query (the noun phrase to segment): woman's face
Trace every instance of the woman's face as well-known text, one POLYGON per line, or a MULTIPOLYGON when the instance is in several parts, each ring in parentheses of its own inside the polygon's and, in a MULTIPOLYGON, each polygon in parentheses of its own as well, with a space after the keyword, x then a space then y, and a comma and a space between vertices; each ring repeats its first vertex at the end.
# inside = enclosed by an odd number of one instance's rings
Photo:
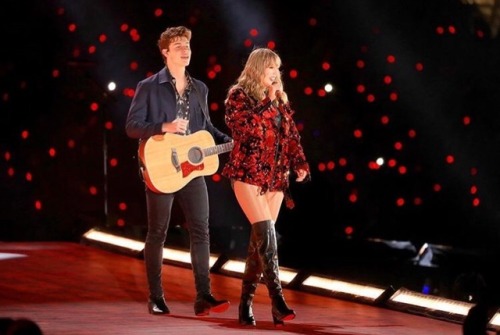
POLYGON ((265 68, 262 80, 263 85, 267 87, 273 85, 271 84, 276 83, 276 82, 279 76, 279 69, 275 63, 271 63, 268 67, 265 68))

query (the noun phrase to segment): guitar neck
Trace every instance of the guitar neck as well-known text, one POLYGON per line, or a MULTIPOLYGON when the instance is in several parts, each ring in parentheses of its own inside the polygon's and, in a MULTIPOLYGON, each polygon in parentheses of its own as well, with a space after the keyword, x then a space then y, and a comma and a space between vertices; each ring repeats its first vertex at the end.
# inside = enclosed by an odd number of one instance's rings
POLYGON ((204 148, 203 151, 205 156, 216 155, 230 151, 233 148, 234 144, 233 142, 229 142, 225 143, 214 146, 208 148, 204 148))

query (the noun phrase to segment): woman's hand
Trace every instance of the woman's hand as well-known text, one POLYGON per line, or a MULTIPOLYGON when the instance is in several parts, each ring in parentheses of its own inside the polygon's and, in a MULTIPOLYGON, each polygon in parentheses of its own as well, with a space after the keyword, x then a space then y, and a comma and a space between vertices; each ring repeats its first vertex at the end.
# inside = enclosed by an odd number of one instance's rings
POLYGON ((296 171, 297 176, 296 180, 297 182, 301 182, 304 181, 308 174, 306 170, 302 169, 300 169, 296 171))
POLYGON ((271 101, 278 99, 280 99, 282 88, 282 87, 281 83, 277 82, 273 82, 272 84, 268 86, 268 97, 269 97, 271 101))

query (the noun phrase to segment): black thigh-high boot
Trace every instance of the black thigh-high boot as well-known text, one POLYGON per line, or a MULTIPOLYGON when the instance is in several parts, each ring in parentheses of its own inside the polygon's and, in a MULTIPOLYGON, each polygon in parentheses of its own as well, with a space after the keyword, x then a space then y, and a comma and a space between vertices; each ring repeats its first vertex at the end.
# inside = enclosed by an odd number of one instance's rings
POLYGON ((250 325, 255 326, 256 324, 252 309, 253 299, 262 274, 262 267, 257 248, 256 235, 252 232, 250 238, 246 260, 245 269, 242 280, 242 289, 239 307, 239 323, 242 325, 250 325))
POLYGON ((289 308, 284 300, 281 283, 279 276, 279 272, 278 255, 276 235, 274 223, 272 220, 258 221, 252 225, 252 234, 255 234, 258 252, 262 262, 264 280, 265 280, 269 293, 269 295, 272 300, 272 315, 275 326, 282 326, 285 320, 291 320, 295 318, 295 311, 289 308))

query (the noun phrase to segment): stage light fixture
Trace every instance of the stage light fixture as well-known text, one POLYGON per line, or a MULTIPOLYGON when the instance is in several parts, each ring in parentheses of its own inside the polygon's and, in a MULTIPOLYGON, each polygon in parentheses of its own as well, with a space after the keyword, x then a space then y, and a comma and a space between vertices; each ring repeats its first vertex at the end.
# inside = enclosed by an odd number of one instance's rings
POLYGON ((489 322, 488 324, 488 328, 496 331, 500 331, 500 311, 497 311, 493 316, 489 322))
POLYGON ((3 260, 5 260, 19 258, 27 257, 27 255, 26 254, 8 253, 1 253, 0 251, 0 261, 3 260))
POLYGON ((279 268, 280 278, 282 283, 287 284, 293 281, 297 275, 299 273, 298 272, 292 269, 281 267, 279 268))
MULTIPOLYGON (((115 235, 94 229, 91 229, 82 236, 82 243, 101 247, 107 249, 137 256, 142 255, 144 249, 145 243, 135 240, 115 235)), ((163 252, 163 260, 167 263, 172 263, 186 267, 191 267, 191 263, 190 252, 185 250, 172 248, 168 247, 164 247, 163 252)), ((211 268, 216 262, 219 256, 210 254, 209 264, 211 268)))
POLYGON ((311 275, 302 282, 302 286, 307 290, 334 296, 341 298, 347 298, 350 300, 361 301, 367 303, 375 303, 384 293, 386 289, 366 285, 351 283, 330 278, 315 275, 311 275))
POLYGON ((136 255, 141 254, 144 248, 144 242, 139 241, 111 234, 101 231, 95 229, 91 229, 82 236, 82 243, 96 245, 101 246, 105 248, 114 250, 129 254, 133 254, 136 255))
POLYGON ((245 268, 245 261, 235 260, 228 259, 221 267, 221 271, 227 273, 231 275, 240 277, 243 273, 245 268))
MULTIPOLYGON (((178 249, 174 248, 166 247, 163 250, 163 259, 165 262, 183 266, 186 267, 191 267, 191 258, 189 250, 178 249)), ((218 255, 211 254, 209 260, 209 266, 211 267, 215 264, 219 257, 218 255)))
POLYGON ((473 304, 465 302, 458 301, 436 296, 428 295, 421 293, 412 291, 405 288, 400 288, 387 300, 387 306, 396 309, 412 313, 435 317, 441 319, 447 319, 456 322, 463 322, 473 304))

